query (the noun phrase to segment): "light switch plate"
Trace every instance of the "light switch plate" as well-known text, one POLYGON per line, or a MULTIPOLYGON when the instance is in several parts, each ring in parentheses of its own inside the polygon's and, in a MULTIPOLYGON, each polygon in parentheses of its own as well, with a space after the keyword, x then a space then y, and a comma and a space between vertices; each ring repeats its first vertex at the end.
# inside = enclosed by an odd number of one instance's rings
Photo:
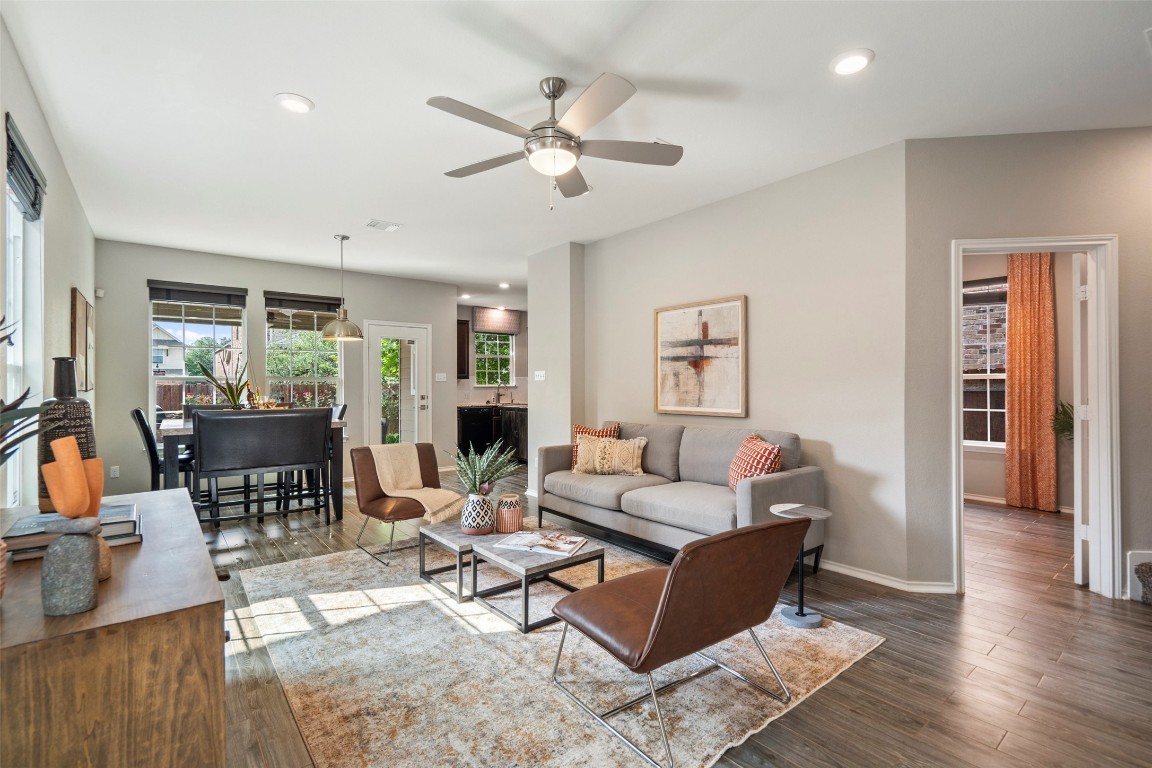
POLYGON ((541 371, 535 371, 535 381, 545 381, 545 371, 539 370, 541 371))
POLYGON ((436 372, 435 375, 435 381, 440 382, 447 382, 447 374, 442 372, 436 372))

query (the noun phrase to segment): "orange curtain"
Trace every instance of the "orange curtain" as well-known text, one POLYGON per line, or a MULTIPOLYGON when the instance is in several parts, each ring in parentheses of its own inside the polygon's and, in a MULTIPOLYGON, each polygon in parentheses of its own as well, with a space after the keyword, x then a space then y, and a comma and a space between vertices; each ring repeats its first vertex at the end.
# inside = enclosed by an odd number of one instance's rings
POLYGON ((1008 255, 1008 289, 1006 403, 1006 501, 1011 506, 1056 512, 1056 439, 1050 423, 1056 408, 1056 362, 1053 263, 1052 253, 1014 253, 1008 255))

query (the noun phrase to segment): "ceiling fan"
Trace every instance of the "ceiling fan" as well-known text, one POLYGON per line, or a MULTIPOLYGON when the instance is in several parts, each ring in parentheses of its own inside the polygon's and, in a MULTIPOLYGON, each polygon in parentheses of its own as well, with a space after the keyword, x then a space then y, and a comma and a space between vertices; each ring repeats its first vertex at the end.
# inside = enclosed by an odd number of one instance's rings
POLYGON ((613 73, 603 73, 582 93, 558 121, 555 114, 556 101, 566 90, 567 82, 561 77, 547 77, 540 81, 540 92, 550 103, 550 116, 529 129, 451 98, 440 96, 429 99, 426 104, 454 115, 521 138, 524 142, 523 150, 492 158, 447 172, 447 176, 461 178, 492 169, 526 158, 534 169, 547 176, 554 177, 557 187, 565 198, 586 194, 590 190, 576 162, 582 156, 635 163, 672 166, 681 159, 684 148, 670 144, 612 140, 582 140, 581 135, 599 123, 623 104, 636 92, 635 85, 613 73))

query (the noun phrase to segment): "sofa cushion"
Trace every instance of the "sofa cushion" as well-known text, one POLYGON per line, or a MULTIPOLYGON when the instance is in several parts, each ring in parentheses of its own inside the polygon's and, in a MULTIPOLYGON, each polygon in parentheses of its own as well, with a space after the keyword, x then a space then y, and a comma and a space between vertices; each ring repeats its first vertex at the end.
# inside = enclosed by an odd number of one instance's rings
POLYGON ((627 492, 622 499, 622 511, 637 517, 708 535, 734 529, 736 525, 736 494, 725 485, 685 481, 651 487, 641 488, 627 492))
POLYGON ((588 435, 596 437, 611 438, 615 439, 619 437, 619 424, 615 422, 606 422, 602 429, 598 429, 578 424, 572 424, 572 457, 570 468, 575 468, 578 456, 577 451, 577 439, 579 435, 588 435))
POLYGON ((573 472, 583 474, 606 475, 630 475, 637 476, 643 474, 641 459, 648 438, 642 437, 627 440, 595 437, 581 434, 576 437, 578 456, 573 472))
POLYGON ((755 477, 778 472, 781 458, 781 450, 779 446, 763 440, 758 435, 750 434, 743 442, 735 455, 729 469, 728 485, 731 490, 735 491, 739 481, 751 477, 755 477))
POLYGON ((544 481, 544 490, 549 493, 582 503, 617 511, 621 510, 621 498, 625 493, 641 488, 670 483, 667 479, 659 475, 645 474, 636 476, 620 475, 591 475, 581 474, 570 471, 559 471, 548 474, 544 481))
POLYGON ((677 424, 648 424, 621 422, 619 426, 619 438, 629 439, 643 436, 649 439, 642 458, 642 467, 646 473, 661 475, 674 482, 680 480, 679 465, 681 442, 685 427, 677 424))
POLYGON ((727 487, 729 467, 744 439, 751 433, 757 434, 765 440, 781 447, 782 455, 780 466, 781 471, 793 469, 799 465, 800 440, 795 433, 743 428, 732 429, 699 427, 687 427, 684 432, 680 452, 680 480, 709 483, 727 487))

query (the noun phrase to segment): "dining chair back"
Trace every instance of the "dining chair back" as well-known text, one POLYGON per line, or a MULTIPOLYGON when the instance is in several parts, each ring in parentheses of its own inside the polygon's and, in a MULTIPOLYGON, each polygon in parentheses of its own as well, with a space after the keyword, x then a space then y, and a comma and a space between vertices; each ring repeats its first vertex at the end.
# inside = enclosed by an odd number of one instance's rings
MULTIPOLYGON (((155 491, 160 490, 161 482, 162 466, 157 441, 143 409, 135 408, 129 412, 139 431, 149 463, 150 481, 150 490, 155 491)), ((179 470, 185 474, 186 485, 192 468, 190 455, 182 453, 179 457, 179 470)))
POLYGON ((182 406, 184 420, 190 419, 195 411, 209 411, 232 410, 232 406, 226 403, 210 404, 203 404, 187 403, 182 406))

